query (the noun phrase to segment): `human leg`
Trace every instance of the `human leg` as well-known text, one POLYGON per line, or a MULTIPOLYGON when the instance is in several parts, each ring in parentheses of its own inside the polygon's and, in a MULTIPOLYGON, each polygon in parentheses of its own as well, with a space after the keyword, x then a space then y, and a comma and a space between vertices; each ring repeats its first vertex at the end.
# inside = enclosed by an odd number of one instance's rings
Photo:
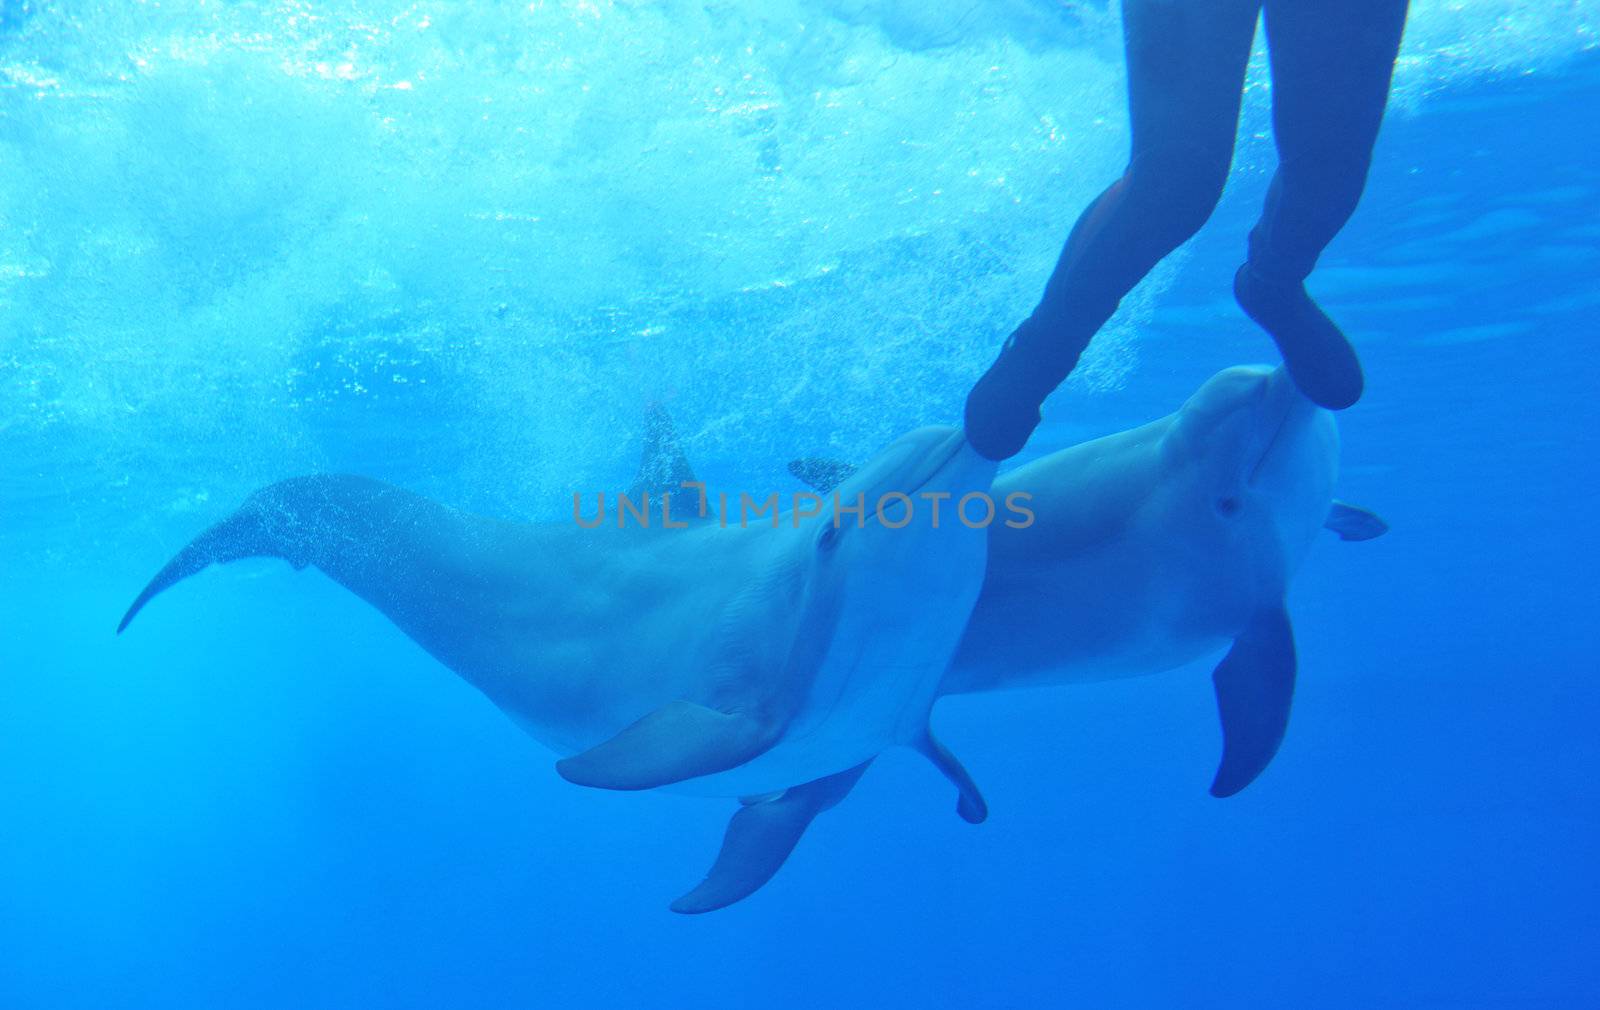
POLYGON ((1310 398, 1328 408, 1347 407, 1359 398, 1363 385, 1359 360, 1339 329, 1306 294, 1304 284, 1322 252, 1353 214, 1364 188, 1406 17, 1407 0, 1266 0, 1266 23, 1273 76, 1273 120, 1280 162, 1268 192, 1261 219, 1250 234, 1248 260, 1236 276, 1235 291, 1242 308, 1276 339, 1292 376, 1310 398))
POLYGON ((1231 165, 1242 87, 1260 0, 1126 0, 1123 6, 1132 142, 1127 171, 1087 208, 1074 227, 1038 306, 1007 340, 999 357, 970 393, 965 416, 968 438, 980 453, 1000 460, 1018 452, 1039 421, 1039 406, 1071 370, 1092 337, 1116 309, 1121 299, 1163 258, 1194 234, 1214 210, 1231 165))

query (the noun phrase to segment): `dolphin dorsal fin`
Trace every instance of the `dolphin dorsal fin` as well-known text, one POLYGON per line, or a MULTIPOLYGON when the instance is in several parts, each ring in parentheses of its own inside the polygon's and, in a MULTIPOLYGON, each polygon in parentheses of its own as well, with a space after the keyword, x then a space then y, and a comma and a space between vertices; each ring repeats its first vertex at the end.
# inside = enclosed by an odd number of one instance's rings
POLYGON ((1343 541, 1362 541, 1374 539, 1386 533, 1390 527, 1381 517, 1369 510, 1342 501, 1334 500, 1323 527, 1335 532, 1343 541))
POLYGON ((682 484, 695 482, 696 478, 683 450, 669 414, 659 402, 651 401, 646 408, 644 442, 639 468, 634 481, 627 492, 630 499, 636 502, 642 500, 646 494, 654 496, 682 491, 682 484))
POLYGON ((851 477, 858 468, 854 465, 843 461, 817 457, 808 457, 791 461, 788 465, 789 472, 804 483, 821 493, 825 494, 832 491, 851 477))
POLYGON ((769 881, 782 866, 815 816, 842 801, 870 764, 870 760, 856 767, 764 797, 749 797, 729 822, 718 857, 702 883, 670 905, 672 911, 694 915, 719 909, 749 896, 769 881))

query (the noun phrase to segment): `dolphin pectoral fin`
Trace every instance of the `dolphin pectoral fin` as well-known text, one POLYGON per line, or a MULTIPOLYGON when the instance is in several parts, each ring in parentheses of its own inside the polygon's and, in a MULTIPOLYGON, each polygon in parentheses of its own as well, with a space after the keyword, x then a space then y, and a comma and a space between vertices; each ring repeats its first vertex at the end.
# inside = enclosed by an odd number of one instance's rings
POLYGON ((851 769, 788 789, 770 798, 757 800, 741 807, 730 820, 717 859, 702 883, 670 905, 672 911, 685 914, 712 912, 744 899, 766 884, 782 866, 815 816, 841 802, 869 766, 869 761, 851 769))
POLYGON ((914 748, 929 759, 935 766, 958 790, 957 814, 968 823, 978 824, 987 819, 988 807, 972 777, 956 757, 928 729, 919 742, 913 744, 914 748))
POLYGON ((749 716, 726 713, 679 699, 647 715, 601 744, 557 763, 557 773, 574 784, 617 790, 640 790, 653 788, 734 768, 767 750, 777 736, 776 728, 749 716))
POLYGON ((1223 756, 1210 791, 1220 798, 1234 795, 1250 784, 1269 764, 1282 742, 1289 718, 1297 666, 1292 630, 1286 611, 1281 607, 1257 614, 1212 674, 1224 738, 1223 756))
POLYGON ((1335 500, 1324 523, 1324 527, 1334 532, 1344 541, 1362 541, 1374 539, 1388 532, 1390 526, 1380 517, 1370 510, 1335 500))
POLYGON ((809 457, 792 461, 787 466, 791 474, 815 490, 824 494, 832 491, 851 477, 858 469, 855 465, 842 461, 824 458, 809 457))

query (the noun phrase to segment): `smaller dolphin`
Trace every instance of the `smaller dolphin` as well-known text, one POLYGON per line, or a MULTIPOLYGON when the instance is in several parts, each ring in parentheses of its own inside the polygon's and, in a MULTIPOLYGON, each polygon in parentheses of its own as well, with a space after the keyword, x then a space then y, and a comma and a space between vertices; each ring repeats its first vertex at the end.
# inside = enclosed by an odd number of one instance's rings
POLYGON ((1297 663, 1284 593, 1320 528, 1353 512, 1332 502, 1339 453, 1335 417, 1303 397, 1282 368, 1238 367, 1214 375, 1175 413, 1146 425, 1076 446, 1014 470, 997 481, 996 491, 1027 491, 1037 521, 1024 530, 995 531, 984 591, 942 690, 946 694, 1141 675, 1171 669, 1229 646, 1213 677, 1224 735, 1224 753, 1211 790, 1216 796, 1232 796, 1254 780, 1276 753, 1287 725, 1297 663))
MULTIPOLYGON (((1158 673, 1228 649, 1212 675, 1225 739, 1223 756, 1210 791, 1218 797, 1233 796, 1257 777, 1275 755, 1287 726, 1297 664, 1284 593, 1320 528, 1327 527, 1346 540, 1372 539, 1388 529, 1377 515, 1331 499, 1339 459, 1335 417, 1302 396, 1282 368, 1240 366, 1215 374, 1175 413, 1138 427, 1057 451, 998 477, 990 494, 996 502, 1024 493, 1035 521, 1023 526, 995 522, 989 528, 989 561, 983 589, 939 695, 1067 684, 1158 673)), ((856 779, 832 781, 827 789, 791 790, 776 805, 748 807, 735 816, 703 891, 729 902, 754 891, 776 872, 816 814, 840 802, 856 779)), ((823 491, 855 472, 848 463, 812 458, 789 464, 796 477, 823 491)), ((972 807, 961 808, 964 819, 978 820, 972 807)))
POLYGON ((1211 378, 1175 413, 1144 426, 1072 447, 1008 473, 996 483, 996 492, 1026 491, 1038 520, 1026 529, 995 531, 984 590, 941 691, 945 694, 1142 675, 1168 670, 1229 647, 1212 675, 1225 739, 1222 759, 1210 791, 1219 798, 1234 795, 1255 779, 1276 754, 1287 725, 1298 663, 1284 594, 1320 528, 1330 527, 1347 539, 1369 538, 1385 529, 1377 517, 1332 499, 1340 445, 1334 415, 1305 399, 1281 367, 1233 367, 1211 378))

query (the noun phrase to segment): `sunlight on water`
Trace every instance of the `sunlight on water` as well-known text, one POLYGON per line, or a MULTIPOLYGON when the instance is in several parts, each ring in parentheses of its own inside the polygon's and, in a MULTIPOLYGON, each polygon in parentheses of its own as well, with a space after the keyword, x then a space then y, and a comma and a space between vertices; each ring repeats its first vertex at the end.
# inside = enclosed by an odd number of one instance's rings
MULTIPOLYGON (((689 3, 39 5, 9 19, 0 51, 0 308, 8 318, 0 354, 0 426, 28 464, 5 490, 15 501, 118 507, 200 481, 226 498, 290 471, 381 466, 392 477, 472 486, 502 510, 624 469, 645 399, 666 398, 701 454, 783 457, 804 432, 807 445, 858 456, 909 425, 955 418, 961 392, 1035 297, 1076 211, 1119 170, 1126 142, 1119 30, 1110 11, 1014 1, 978 11, 837 1, 706 8, 689 3)), ((1594 42, 1587 4, 1500 3, 1418 3, 1397 88, 1407 110, 1472 75, 1546 71, 1594 42)), ((1177 257, 1129 299, 1072 382, 1077 390, 1116 389, 1137 364, 1137 333, 1183 260, 1177 257)), ((1264 118, 1259 87, 1247 118, 1264 118)))

